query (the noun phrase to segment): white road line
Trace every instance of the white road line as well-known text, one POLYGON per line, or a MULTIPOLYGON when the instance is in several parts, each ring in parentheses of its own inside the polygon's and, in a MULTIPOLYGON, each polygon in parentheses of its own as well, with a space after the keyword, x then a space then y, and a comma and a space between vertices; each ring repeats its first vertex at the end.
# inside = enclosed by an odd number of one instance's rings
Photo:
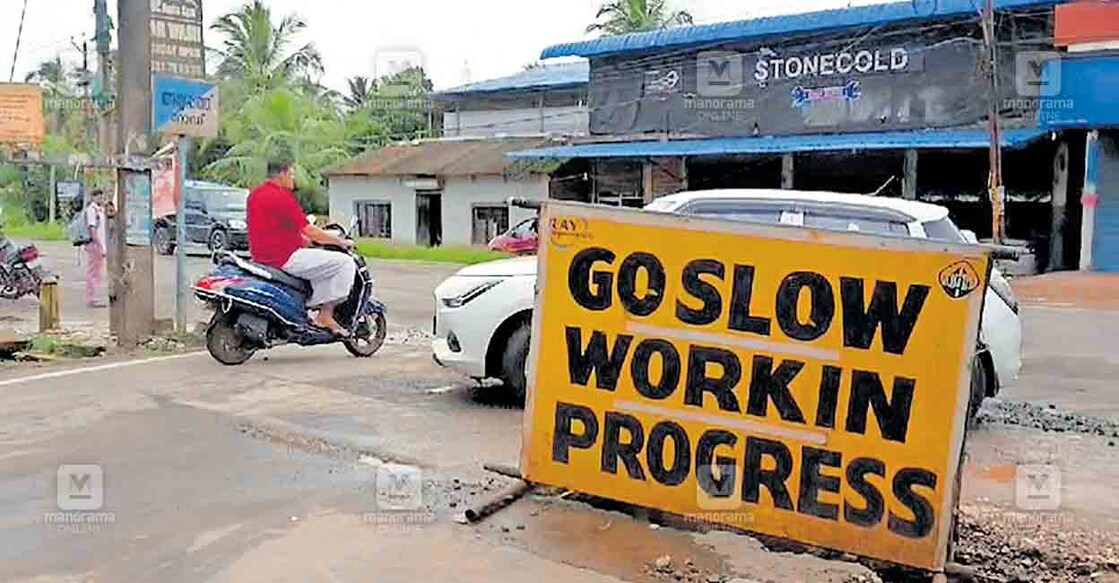
POLYGON ((100 372, 117 369, 169 361, 195 357, 207 353, 202 351, 188 353, 155 357, 138 360, 123 361, 88 367, 70 369, 33 375, 10 379, 0 380, 0 387, 53 379, 62 378, 83 374, 100 372))
POLYGON ((629 322, 627 326, 627 331, 640 335, 682 340, 694 343, 719 344, 739 347, 754 351, 758 351, 799 356, 829 362, 839 362, 839 351, 812 347, 799 344, 745 338, 734 335, 674 329, 629 322))
POLYGON ((752 435, 760 435, 791 440, 818 445, 825 445, 828 439, 824 433, 773 426, 753 421, 694 411, 674 409, 630 401, 615 401, 614 406, 617 410, 623 411, 653 415, 670 419, 682 419, 712 425, 728 427, 742 430, 752 435))

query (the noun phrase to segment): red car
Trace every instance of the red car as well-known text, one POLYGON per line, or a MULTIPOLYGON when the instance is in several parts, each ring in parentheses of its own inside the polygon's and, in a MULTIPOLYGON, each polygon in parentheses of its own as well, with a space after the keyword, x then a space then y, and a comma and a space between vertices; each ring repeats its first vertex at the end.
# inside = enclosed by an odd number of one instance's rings
POLYGON ((531 255, 537 253, 538 243, 538 218, 525 219, 506 232, 494 238, 489 244, 490 250, 508 253, 515 255, 531 255))

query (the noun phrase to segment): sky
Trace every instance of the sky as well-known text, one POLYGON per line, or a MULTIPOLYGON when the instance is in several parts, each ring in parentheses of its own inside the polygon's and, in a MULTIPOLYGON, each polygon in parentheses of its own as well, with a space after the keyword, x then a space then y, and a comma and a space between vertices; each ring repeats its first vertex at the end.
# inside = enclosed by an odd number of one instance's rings
MULTIPOLYGON (((275 18, 291 13, 300 14, 309 26, 299 41, 314 43, 322 54, 327 72, 322 82, 342 91, 346 78, 357 75, 377 77, 378 64, 405 54, 422 57, 424 68, 438 89, 515 73, 536 60, 545 46, 586 38, 584 32, 603 0, 318 0, 266 0, 275 18)), ((19 81, 40 62, 59 55, 68 62, 81 64, 81 52, 71 44, 93 36, 92 0, 29 0, 14 80, 19 81)), ((867 3, 874 0, 669 0, 672 8, 689 10, 700 24, 782 13, 815 10, 867 3)), ((8 79, 23 0, 0 0, 0 81, 8 79)), ((202 0, 207 23, 243 4, 244 0, 202 0)), ((206 45, 220 47, 220 37, 207 30, 206 45)), ((116 0, 109 0, 110 14, 116 15, 116 0)), ((91 65, 95 62, 90 41, 91 65)))

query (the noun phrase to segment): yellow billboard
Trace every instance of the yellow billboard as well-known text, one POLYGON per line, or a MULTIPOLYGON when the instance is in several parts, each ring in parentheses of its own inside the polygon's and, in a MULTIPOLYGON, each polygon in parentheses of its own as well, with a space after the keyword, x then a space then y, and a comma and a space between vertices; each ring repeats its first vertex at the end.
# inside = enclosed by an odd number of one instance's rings
POLYGON ((548 202, 541 218, 538 294, 533 324, 521 470, 527 480, 675 513, 698 522, 724 524, 759 533, 930 570, 940 570, 945 562, 968 399, 970 374, 990 261, 983 248, 914 239, 680 217, 655 213, 548 202))
POLYGON ((39 145, 43 142, 45 131, 42 90, 38 85, 28 84, 0 83, 0 144, 15 145, 39 145))

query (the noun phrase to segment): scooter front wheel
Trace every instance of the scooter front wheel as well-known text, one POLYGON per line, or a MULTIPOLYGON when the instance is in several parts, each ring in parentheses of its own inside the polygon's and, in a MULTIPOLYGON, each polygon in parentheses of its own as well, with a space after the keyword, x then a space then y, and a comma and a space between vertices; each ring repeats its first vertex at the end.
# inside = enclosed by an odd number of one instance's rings
POLYGON ((207 350, 213 358, 223 365, 232 366, 243 364, 254 354, 255 350, 245 345, 243 335, 237 330, 235 325, 236 319, 234 315, 217 312, 207 330, 206 339, 207 350))
POLYGON ((355 327, 356 331, 354 336, 343 341, 346 350, 355 357, 366 358, 373 356, 383 345, 387 332, 387 324, 384 314, 363 315, 363 320, 355 327))

